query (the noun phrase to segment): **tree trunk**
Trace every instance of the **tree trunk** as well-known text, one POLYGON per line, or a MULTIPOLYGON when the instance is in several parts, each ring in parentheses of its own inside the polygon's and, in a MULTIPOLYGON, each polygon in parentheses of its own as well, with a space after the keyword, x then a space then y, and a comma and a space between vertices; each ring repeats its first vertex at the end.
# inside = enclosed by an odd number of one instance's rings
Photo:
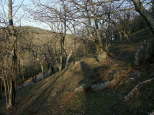
POLYGON ((5 70, 8 71, 4 73, 5 78, 4 81, 5 94, 6 98, 6 105, 7 109, 12 109, 12 108, 15 103, 15 85, 17 73, 17 65, 18 67, 17 62, 17 37, 15 36, 15 32, 13 26, 13 6, 12 8, 13 3, 12 0, 9 0, 8 3, 8 13, 9 29, 10 31, 9 36, 11 40, 13 45, 12 52, 13 52, 12 55, 12 62, 10 67, 7 67, 12 69, 9 69, 5 70))
POLYGON ((66 61, 65 67, 67 67, 69 64, 70 58, 71 60, 72 53, 71 53, 67 56, 66 61))
POLYGON ((8 16, 9 22, 9 26, 13 26, 13 6, 12 8, 13 3, 12 0, 9 0, 8 3, 8 16))
MULTIPOLYGON (((133 3, 137 12, 141 15, 148 25, 148 26, 150 29, 153 35, 154 35, 154 20, 153 15, 150 14, 144 7, 141 1, 142 0, 132 0, 133 3)), ((154 2, 152 2, 153 4, 153 8, 154 6, 154 2)))
POLYGON ((152 0, 152 16, 154 20, 154 0, 152 0))
POLYGON ((44 77, 44 68, 43 63, 42 64, 40 61, 41 71, 44 77))
MULTIPOLYGON (((145 52, 141 52, 143 48, 141 47, 142 49, 137 52, 139 55, 139 53, 143 55, 144 59, 146 59, 145 61, 147 61, 149 60, 145 57, 147 57, 147 54, 150 58, 148 59, 152 58, 154 47, 154 13, 153 15, 154 7, 154 0, 152 0, 152 14, 148 11, 147 11, 143 5, 144 4, 140 1, 142 0, 132 0, 133 3, 137 12, 141 15, 147 24, 150 30, 153 35, 153 39, 152 40, 148 40, 148 43, 147 41, 146 46, 151 46, 151 48, 146 47, 144 48, 145 52)), ((137 58, 135 59, 139 59, 144 60, 140 57, 137 57, 137 54, 136 56, 137 58)))

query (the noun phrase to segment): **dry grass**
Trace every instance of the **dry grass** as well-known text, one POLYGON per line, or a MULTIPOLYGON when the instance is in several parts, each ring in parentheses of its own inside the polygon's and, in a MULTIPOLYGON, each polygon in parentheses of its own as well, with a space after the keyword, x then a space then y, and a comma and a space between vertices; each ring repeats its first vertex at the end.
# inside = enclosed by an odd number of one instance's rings
POLYGON ((147 79, 149 74, 153 72, 153 66, 149 67, 147 64, 148 69, 144 69, 147 67, 140 67, 144 70, 137 70, 130 64, 138 43, 133 43, 135 44, 129 43, 131 44, 117 44, 113 46, 112 57, 98 63, 95 58, 84 58, 77 62, 72 64, 67 68, 62 71, 55 74, 37 83, 32 86, 27 87, 20 90, 17 95, 17 104, 16 109, 11 115, 15 114, 16 115, 101 115, 99 114, 108 115, 114 115, 112 114, 121 115, 144 115, 146 114, 141 112, 143 111, 150 112, 153 108, 154 110, 152 90, 153 92, 153 84, 148 86, 143 89, 141 94, 141 98, 137 97, 129 104, 125 104, 121 101, 124 96, 127 95, 130 90, 140 81, 147 79), (79 92, 75 92, 75 89, 79 87, 83 84, 85 84, 88 86, 99 82, 102 81, 110 81, 111 85, 106 89, 102 91, 98 91, 94 92, 95 91, 87 90, 88 91, 83 90, 79 92), (136 76, 130 76, 130 74, 138 72, 138 71, 142 73, 138 79, 136 76), (132 77, 134 77, 134 80, 131 80, 132 77))

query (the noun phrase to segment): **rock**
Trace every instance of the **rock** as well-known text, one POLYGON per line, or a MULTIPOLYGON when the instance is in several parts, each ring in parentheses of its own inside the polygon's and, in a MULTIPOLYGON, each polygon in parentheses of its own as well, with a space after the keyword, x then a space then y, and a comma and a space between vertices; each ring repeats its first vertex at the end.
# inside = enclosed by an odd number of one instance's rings
POLYGON ((134 80, 136 79, 132 77, 131 79, 130 77, 130 80, 134 80))
POLYGON ((77 92, 80 92, 85 91, 90 89, 91 90, 95 91, 102 90, 108 87, 110 83, 110 81, 104 81, 106 82, 102 82, 91 85, 89 87, 85 84, 84 84, 80 86, 73 91, 77 92))
POLYGON ((81 92, 85 90, 85 87, 82 85, 80 86, 73 91, 77 92, 81 92))
POLYGON ((141 72, 140 71, 136 71, 129 74, 130 79, 136 79, 140 78, 141 74, 141 72))
POLYGON ((24 87, 29 86, 35 83, 31 82, 26 82, 21 86, 24 87))
POLYGON ((105 81, 107 82, 98 83, 91 86, 92 90, 102 90, 106 88, 107 88, 110 83, 109 81, 105 81))
POLYGON ((154 112, 153 112, 148 115, 154 115, 154 112))

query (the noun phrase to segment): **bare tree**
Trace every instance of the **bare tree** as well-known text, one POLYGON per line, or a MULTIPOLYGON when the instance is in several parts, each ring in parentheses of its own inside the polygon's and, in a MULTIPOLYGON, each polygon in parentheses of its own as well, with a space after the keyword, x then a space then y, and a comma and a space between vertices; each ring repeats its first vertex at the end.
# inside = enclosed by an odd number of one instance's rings
MULTIPOLYGON (((77 12, 75 17, 79 20, 80 23, 84 24, 87 31, 87 33, 90 39, 94 41, 97 50, 97 54, 100 55, 103 53, 108 51, 108 47, 110 46, 110 41, 112 37, 112 33, 107 35, 107 30, 109 33, 109 27, 111 32, 111 28, 113 28, 111 25, 113 21, 117 20, 118 19, 113 20, 113 15, 121 11, 121 12, 127 10, 120 7, 124 4, 125 1, 123 0, 118 0, 118 3, 117 0, 108 0, 104 1, 100 0, 82 0, 78 1, 74 0, 65 0, 73 6, 75 11, 77 12)), ((125 35, 127 35, 126 33, 125 31, 125 35)))
MULTIPOLYGON (((152 14, 148 11, 147 10, 144 6, 141 0, 132 0, 133 3, 137 12, 142 16, 148 25, 152 33, 154 34, 154 21, 153 14, 152 14)), ((153 9, 154 6, 154 1, 152 0, 151 4, 152 2, 152 11, 154 8, 153 9)))
POLYGON ((15 104, 15 95, 16 79, 18 67, 17 60, 17 41, 16 32, 14 28, 13 21, 13 4, 12 0, 9 0, 8 3, 8 19, 9 25, 6 29, 5 27, 4 30, 8 31, 4 33, 5 35, 4 34, 5 39, 2 41, 5 42, 5 46, 3 47, 4 52, 2 53, 3 57, 1 61, 3 67, 1 67, 1 75, 3 76, 2 80, 4 85, 6 101, 6 105, 7 109, 11 109, 15 104))
POLYGON ((60 50, 57 53, 59 52, 57 60, 57 63, 59 63, 59 67, 58 67, 60 71, 65 67, 66 63, 67 53, 65 49, 65 41, 67 32, 69 28, 68 26, 70 22, 69 22, 71 19, 70 14, 71 16, 71 13, 69 9, 68 5, 67 5, 65 0, 59 0, 59 7, 55 7, 55 3, 54 6, 53 6, 49 4, 44 4, 40 1, 37 3, 34 4, 38 7, 38 10, 33 11, 32 14, 32 15, 34 18, 35 19, 45 23, 49 25, 52 31, 55 31, 57 35, 56 34, 56 38, 59 42, 59 46, 61 47, 57 48, 60 50))

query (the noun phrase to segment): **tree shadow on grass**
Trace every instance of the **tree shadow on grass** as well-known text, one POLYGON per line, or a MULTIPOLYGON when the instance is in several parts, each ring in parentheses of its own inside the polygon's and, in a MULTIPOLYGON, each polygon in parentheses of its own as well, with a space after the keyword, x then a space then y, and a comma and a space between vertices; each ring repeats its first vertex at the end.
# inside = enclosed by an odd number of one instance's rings
POLYGON ((119 43, 118 45, 116 44, 118 46, 114 46, 110 48, 110 51, 112 55, 112 58, 117 59, 115 60, 121 61, 127 64, 129 63, 132 64, 134 60, 134 57, 136 50, 133 46, 129 45, 131 46, 122 46, 121 44, 121 47, 119 43))
POLYGON ((109 69, 109 66, 104 65, 95 67, 94 68, 87 64, 88 63, 82 62, 81 63, 81 69, 83 70, 83 74, 84 78, 80 83, 82 86, 82 84, 86 84, 87 85, 84 92, 84 95, 81 95, 81 98, 85 98, 83 100, 84 105, 83 105, 84 110, 82 110, 79 112, 77 112, 82 114, 80 115, 102 115, 100 114, 107 115, 113 115, 113 114, 110 108, 111 108, 112 105, 116 103, 118 96, 113 92, 109 90, 99 91, 92 91, 90 86, 93 84, 97 83, 102 82, 102 79, 101 79, 99 74, 96 74, 100 71, 104 71, 103 70, 109 69), (82 97, 83 96, 85 97, 82 97))
POLYGON ((80 85, 85 84, 89 85, 87 84, 92 85, 94 83, 98 82, 102 82, 102 79, 100 75, 100 70, 101 72, 106 70, 109 69, 109 66, 105 65, 98 66, 96 67, 92 67, 86 63, 85 62, 81 62, 80 64, 81 66, 81 70, 83 71, 82 75, 83 73, 84 78, 80 83, 80 85))

